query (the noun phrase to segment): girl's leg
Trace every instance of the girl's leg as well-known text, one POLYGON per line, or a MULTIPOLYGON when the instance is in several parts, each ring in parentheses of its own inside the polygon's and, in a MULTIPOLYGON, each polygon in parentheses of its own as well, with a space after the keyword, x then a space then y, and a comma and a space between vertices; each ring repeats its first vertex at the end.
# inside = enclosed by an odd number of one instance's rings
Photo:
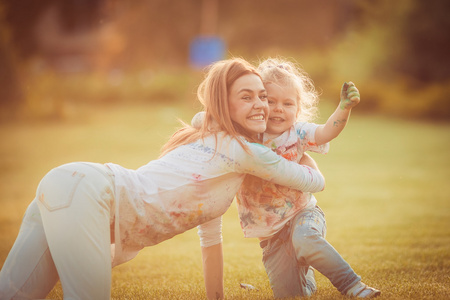
POLYGON ((55 168, 45 176, 38 189, 39 207, 48 244, 62 284, 65 299, 109 299, 111 283, 110 228, 110 209, 113 202, 113 183, 106 166, 83 163, 75 163, 55 168))
POLYGON ((316 284, 314 272, 314 268, 313 268, 310 266, 307 271, 305 276, 306 284, 306 290, 307 290, 309 295, 310 295, 314 294, 317 290, 317 286, 316 284))
POLYGON ((334 247, 325 240, 326 226, 324 214, 318 206, 312 210, 306 210, 300 213, 294 220, 292 236, 292 242, 299 266, 300 274, 302 278, 306 273, 309 265, 320 272, 329 279, 334 286, 343 294, 362 279, 354 271, 350 266, 334 248, 334 247))
POLYGON ((33 200, 27 209, 17 238, 4 264, 0 273, 0 299, 28 299, 45 298, 54 286, 59 278, 50 253, 42 224, 41 216, 37 205, 37 201, 33 200))
POLYGON ((263 241, 260 244, 263 249, 263 261, 269 280, 275 298, 280 298, 300 296, 310 296, 316 291, 316 287, 313 268, 304 267, 299 271, 296 257, 290 242, 290 226, 286 225, 277 235, 269 240, 263 241))

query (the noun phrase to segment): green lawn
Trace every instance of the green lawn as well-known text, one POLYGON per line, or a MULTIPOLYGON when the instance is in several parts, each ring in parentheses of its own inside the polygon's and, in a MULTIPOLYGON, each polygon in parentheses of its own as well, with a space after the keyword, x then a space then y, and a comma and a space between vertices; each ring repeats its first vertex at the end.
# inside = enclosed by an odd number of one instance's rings
MULTIPOLYGON (((450 299, 450 125, 388 119, 378 116, 364 116, 355 111, 348 127, 336 141, 332 142, 330 153, 326 155, 313 155, 327 179, 327 189, 316 196, 327 217, 328 227, 328 239, 362 277, 364 282, 382 290, 381 299, 450 299)), ((41 177, 51 168, 67 162, 76 161, 115 162, 129 168, 136 168, 157 157, 160 148, 177 126, 177 116, 188 122, 194 113, 192 105, 169 107, 140 106, 79 109, 62 122, 0 124, 0 265, 4 262, 17 234, 23 214, 41 177)), ((114 268, 112 279, 112 299, 201 299, 204 295, 199 239, 194 229, 159 245, 144 249, 133 261, 114 268)), ((261 252, 256 239, 244 239, 238 221, 236 208, 234 203, 224 217, 225 292, 227 299, 271 299, 272 295, 261 260, 261 252), (254 285, 259 290, 251 291, 240 289, 239 282, 254 285)), ((317 274, 318 292, 312 299, 344 299, 323 275, 317 274)), ((63 298, 59 283, 47 298, 53 299, 63 298)))

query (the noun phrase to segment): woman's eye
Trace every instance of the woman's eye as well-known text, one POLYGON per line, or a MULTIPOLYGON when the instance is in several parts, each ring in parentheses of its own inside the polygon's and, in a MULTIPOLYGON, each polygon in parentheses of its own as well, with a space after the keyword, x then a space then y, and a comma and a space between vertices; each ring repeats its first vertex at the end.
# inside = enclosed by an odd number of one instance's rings
POLYGON ((266 95, 262 95, 258 97, 262 100, 267 100, 268 96, 266 95))
POLYGON ((245 96, 241 98, 245 100, 247 101, 251 100, 251 97, 249 96, 245 96))

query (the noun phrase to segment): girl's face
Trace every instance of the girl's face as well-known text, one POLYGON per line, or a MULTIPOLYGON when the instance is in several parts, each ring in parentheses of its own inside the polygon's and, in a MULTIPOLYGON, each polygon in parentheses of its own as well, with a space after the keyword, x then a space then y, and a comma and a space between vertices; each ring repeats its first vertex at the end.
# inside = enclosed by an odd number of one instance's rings
POLYGON ((266 130, 266 124, 268 116, 268 111, 267 94, 261 79, 256 74, 248 74, 240 77, 230 86, 228 102, 231 120, 237 123, 246 131, 249 136, 253 136, 257 134, 262 133, 266 130))
POLYGON ((295 122, 299 112, 299 108, 297 98, 297 92, 295 88, 290 86, 282 86, 268 82, 265 86, 268 94, 269 113, 269 117, 267 125, 266 133, 280 135, 291 127, 295 122))

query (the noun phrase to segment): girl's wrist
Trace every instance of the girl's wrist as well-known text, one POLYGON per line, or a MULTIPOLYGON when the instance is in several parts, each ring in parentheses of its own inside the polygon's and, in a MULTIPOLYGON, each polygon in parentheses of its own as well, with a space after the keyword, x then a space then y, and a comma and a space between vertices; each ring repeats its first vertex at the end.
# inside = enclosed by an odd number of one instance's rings
POLYGON ((339 110, 346 111, 352 111, 350 110, 354 107, 350 106, 349 108, 349 104, 341 101, 338 107, 341 109, 339 110))

